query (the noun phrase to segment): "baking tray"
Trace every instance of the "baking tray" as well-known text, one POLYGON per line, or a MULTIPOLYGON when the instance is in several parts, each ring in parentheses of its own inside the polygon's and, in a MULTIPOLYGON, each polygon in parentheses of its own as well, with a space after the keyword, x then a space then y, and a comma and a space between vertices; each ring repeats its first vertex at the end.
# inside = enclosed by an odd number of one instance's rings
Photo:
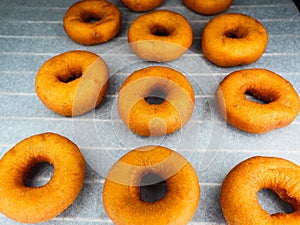
MULTIPOLYGON (((110 1, 120 8, 123 16, 122 27, 117 37, 107 43, 88 47, 77 44, 68 38, 63 29, 63 18, 66 11, 75 1, 71 0, 26 0, 1 0, 0 5, 0 131, 0 157, 20 140, 32 135, 45 132, 53 132, 66 136, 79 146, 87 161, 87 171, 83 188, 79 196, 70 207, 58 216, 45 224, 70 225, 93 224, 113 224, 104 212, 101 196, 106 173, 112 164, 132 148, 150 144, 160 144, 176 150, 182 154, 192 163, 199 177, 201 190, 200 204, 190 224, 206 225, 226 224, 220 207, 219 198, 222 181, 228 172, 238 163, 252 156, 260 155, 281 157, 300 164, 300 124, 299 115, 290 126, 261 135, 245 133, 226 124, 219 114, 214 99, 214 93, 220 81, 232 71, 248 68, 263 68, 271 70, 281 75, 292 83, 297 92, 300 93, 300 14, 292 0, 258 0, 248 1, 236 0, 227 12, 245 13, 259 20, 268 29, 269 41, 266 51, 258 61, 250 65, 228 68, 220 68, 206 61, 201 52, 201 34, 205 25, 214 16, 203 16, 195 13, 185 7, 181 0, 166 0, 159 9, 166 9, 178 12, 188 19, 193 29, 194 41, 190 50, 178 60, 163 65, 176 68, 186 75, 194 87, 196 98, 196 106, 192 119, 183 129, 167 137, 141 138, 130 133, 117 116, 116 101, 118 89, 126 77, 137 69, 156 64, 140 61, 127 47, 127 31, 130 24, 140 13, 129 12, 118 0, 110 1), (102 104, 94 110, 82 116, 71 118, 62 117, 48 110, 37 98, 34 87, 36 73, 42 64, 48 59, 63 52, 76 49, 86 50, 96 53, 105 59, 111 71, 110 87, 102 104)), ((269 191, 261 191, 258 195, 261 203, 265 209, 272 213, 282 210, 289 211, 288 207, 269 191)), ((33 182, 40 183, 48 180, 52 170, 48 167, 38 171, 38 175, 33 182)), ((17 223, 0 214, 0 224, 12 225, 17 223)))

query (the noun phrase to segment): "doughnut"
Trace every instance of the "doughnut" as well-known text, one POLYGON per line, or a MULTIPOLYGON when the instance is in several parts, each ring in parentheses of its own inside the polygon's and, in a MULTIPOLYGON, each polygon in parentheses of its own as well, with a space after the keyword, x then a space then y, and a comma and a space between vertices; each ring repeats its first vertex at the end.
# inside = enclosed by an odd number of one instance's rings
POLYGON ((115 5, 108 1, 104 0, 89 0, 87 1, 80 1, 74 4, 69 8, 65 14, 63 23, 65 31, 70 38, 74 41, 80 44, 85 45, 93 45, 103 43, 108 41, 115 37, 118 33, 120 29, 121 23, 121 14, 119 10, 115 5))
POLYGON ((122 3, 128 8, 133 11, 138 12, 142 12, 149 11, 158 7, 165 1, 163 0, 147 0, 149 1, 141 0, 121 0, 122 3))
POLYGON ((300 184, 300 167, 297 165, 285 159, 273 157, 259 157, 257 156, 243 161, 230 171, 223 182, 221 190, 220 201, 223 213, 228 225, 251 225, 255 224, 264 225, 278 224, 291 225, 298 225, 300 220, 300 194, 299 190, 300 184), (283 213, 270 214, 262 208, 258 201, 257 193, 262 189, 270 189, 276 193, 277 193, 280 198, 290 204, 294 210, 291 214, 283 213))
POLYGON ((187 224, 193 216, 199 203, 200 189, 199 183, 197 175, 192 166, 185 158, 178 153, 170 149, 159 146, 145 146, 133 150, 125 155, 112 166, 105 180, 103 190, 103 196, 102 196, 104 208, 107 214, 116 225, 149 225, 158 224, 162 225, 171 224, 187 224), (141 198, 142 186, 146 185, 150 186, 163 181, 166 183, 167 188, 166 194, 156 201, 150 202, 146 201, 141 198), (147 176, 151 178, 142 183, 143 178, 147 176))
POLYGON ((85 161, 78 147, 68 139, 55 133, 42 133, 27 138, 18 143, 3 156, 0 162, 0 212, 9 218, 18 222, 25 223, 38 223, 47 221, 53 218, 62 212, 71 205, 81 190, 84 181, 85 169, 85 161), (29 172, 39 163, 48 163, 54 166, 54 171, 53 175, 48 183, 39 187, 31 187, 26 185, 25 182, 29 172))
POLYGON ((139 57, 145 60, 150 61, 165 62, 175 60, 185 53, 191 46, 193 39, 192 29, 188 21, 181 15, 175 12, 164 10, 160 10, 150 13, 144 14, 136 18, 131 24, 128 31, 128 41, 133 52, 139 57))
POLYGON ((268 43, 268 35, 263 25, 255 19, 249 16, 241 14, 232 13, 228 14, 222 14, 215 17, 207 23, 202 34, 202 50, 204 55, 208 60, 217 65, 222 67, 226 67, 250 64, 258 60, 263 53, 268 43))
POLYGON ((213 0, 183 0, 184 3, 187 7, 196 12, 205 15, 211 15, 223 12, 227 10, 231 5, 233 1, 234 0, 223 0, 219 1, 213 0))
POLYGON ((152 66, 136 71, 126 78, 118 93, 118 110, 121 119, 131 131, 141 136, 160 136, 172 133, 181 128, 190 118, 193 112, 194 106, 194 94, 192 86, 184 75, 173 69, 160 66, 152 66))
POLYGON ((216 92, 216 100, 220 111, 225 120, 230 124, 244 131, 257 134, 264 133, 289 125, 298 115, 300 106, 299 97, 291 84, 281 76, 271 71, 264 69, 249 69, 245 70, 239 70, 228 75, 220 84, 216 92), (246 94, 247 94, 263 101, 261 102, 255 102, 246 98, 246 94))
POLYGON ((109 73, 108 69, 104 61, 97 55, 93 53, 85 51, 69 51, 53 57, 45 62, 37 72, 35 86, 37 95, 42 102, 51 110, 61 115, 68 116, 75 116, 83 114, 93 109, 100 104, 105 94, 108 85, 109 73))

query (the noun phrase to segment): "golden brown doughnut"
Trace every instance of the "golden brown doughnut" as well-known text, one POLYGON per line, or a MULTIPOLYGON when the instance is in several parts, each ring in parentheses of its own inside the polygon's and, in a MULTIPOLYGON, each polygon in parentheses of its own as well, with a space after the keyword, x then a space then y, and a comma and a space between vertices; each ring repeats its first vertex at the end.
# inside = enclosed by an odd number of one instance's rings
POLYGON ((211 15, 215 14, 220 13, 227 10, 231 5, 233 1, 234 0, 183 0, 184 3, 187 7, 196 12, 205 15, 211 15))
MULTIPOLYGON (((170 149, 159 146, 146 146, 131 151, 124 156, 113 165, 108 174, 104 184, 103 193, 103 202, 105 210, 108 215, 116 225, 154 225, 177 224, 187 224, 193 216, 197 208, 199 202, 200 188, 197 175, 192 166, 185 158, 178 153, 170 149), (160 200, 153 202, 148 202, 141 199, 140 187, 142 178, 148 175, 158 175, 161 179, 161 181, 165 181, 167 186, 167 192, 160 200)), ((160 181, 149 182, 143 185, 150 185, 160 181)))
POLYGON ((202 34, 202 50, 205 57, 216 65, 224 67, 234 66, 248 64, 255 62, 263 54, 268 42, 268 37, 267 32, 262 24, 255 19, 249 16, 241 14, 229 13, 231 14, 222 14, 215 17, 206 25, 202 34))
POLYGON ((222 115, 228 123, 244 131, 255 133, 265 133, 288 125, 295 119, 299 112, 300 104, 298 95, 291 84, 286 80, 274 72, 263 69, 248 69, 234 72, 228 75, 220 84, 216 92, 216 98, 219 109, 222 115), (245 94, 249 94, 257 98, 262 100, 265 104, 258 103, 247 99, 245 94))
POLYGON ((119 90, 118 101, 118 108, 120 117, 122 120, 131 131, 142 136, 159 136, 172 133, 181 128, 190 118, 193 112, 194 106, 194 93, 191 85, 185 76, 173 69, 159 66, 153 66, 136 71, 129 76, 124 82, 119 90), (154 104, 148 102, 149 98, 160 98, 161 101, 154 104))
POLYGON ((140 12, 149 11, 158 7, 162 4, 164 0, 129 0, 121 0, 124 5, 131 10, 136 12, 140 12))
POLYGON ((38 223, 50 220, 59 214, 72 204, 82 188, 85 172, 85 161, 78 147, 72 142, 66 138, 57 134, 51 133, 43 133, 26 138, 17 144, 4 155, 0 162, 0 212, 12 219, 18 222, 25 223, 38 223), (25 185, 25 181, 31 169, 36 165, 44 162, 51 164, 54 168, 54 172, 52 177, 46 185, 39 187, 29 187, 25 185))
POLYGON ((74 116, 83 114, 95 108, 102 100, 105 94, 108 85, 109 73, 108 69, 104 61, 97 55, 93 53, 85 51, 69 51, 56 56, 48 60, 42 65, 37 74, 35 84, 36 92, 41 101, 51 110, 59 114, 67 116, 74 116))
POLYGON ((300 167, 293 163, 284 159, 272 157, 253 157, 242 162, 229 172, 222 185, 220 201, 223 213, 228 225, 273 225, 277 224, 288 225, 298 225, 300 220, 300 167), (265 188, 273 190, 280 198, 288 203, 293 207, 294 211, 290 214, 280 213, 273 214, 271 215, 261 207, 258 201, 257 194, 260 190, 265 188))
POLYGON ((192 29, 188 21, 181 14, 166 10, 157 11, 145 14, 138 17, 133 21, 129 28, 128 35, 128 41, 133 52, 139 57, 146 60, 151 61, 165 62, 177 59, 189 49, 192 43, 193 37, 192 29))
POLYGON ((74 41, 84 45, 93 45, 103 43, 108 41, 115 37, 119 31, 121 24, 121 14, 119 10, 115 5, 108 1, 104 0, 89 0, 87 1, 80 1, 72 5, 67 11, 64 17, 64 27, 65 31, 70 38, 74 41), (91 21, 96 20, 93 22, 91 21))

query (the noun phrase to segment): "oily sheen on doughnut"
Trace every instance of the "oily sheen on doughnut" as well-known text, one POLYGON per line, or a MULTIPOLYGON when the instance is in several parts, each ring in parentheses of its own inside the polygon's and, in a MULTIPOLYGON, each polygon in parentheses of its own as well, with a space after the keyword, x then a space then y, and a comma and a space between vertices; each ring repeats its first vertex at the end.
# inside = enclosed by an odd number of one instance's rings
POLYGON ((142 0, 121 0, 124 5, 131 10, 137 12, 142 12, 149 11, 158 7, 165 1, 163 0, 146 0, 148 1, 142 0))
POLYGON ((223 213, 228 225, 271 225, 275 224, 290 225, 298 225, 300 220, 300 194, 299 190, 300 184, 300 167, 297 165, 285 159, 272 157, 253 157, 238 164, 226 177, 222 185, 220 201, 223 213), (270 214, 261 207, 258 201, 257 193, 264 188, 273 190, 283 200, 290 204, 294 210, 292 213, 288 214, 282 213, 270 214))
POLYGON ((184 3, 187 7, 196 12, 205 15, 211 15, 215 14, 220 13, 227 10, 231 5, 233 1, 234 0, 217 0, 219 1, 213 0, 183 0, 184 3))
POLYGON ((159 66, 153 66, 136 71, 126 78, 119 91, 118 98, 118 109, 120 117, 127 127, 133 132, 142 136, 159 136, 172 133, 181 128, 190 118, 193 112, 194 106, 194 93, 191 85, 185 76, 173 69, 159 66), (151 102, 150 100, 155 98, 159 100, 151 102))
POLYGON ((208 60, 221 67, 227 67, 248 64, 250 64, 258 60, 263 53, 268 43, 268 35, 266 30, 260 22, 249 16, 242 14, 231 13, 229 14, 222 14, 215 17, 206 25, 202 34, 202 50, 204 55, 208 60))
POLYGON ((159 146, 146 146, 131 151, 125 155, 113 165, 108 174, 104 184, 103 193, 103 202, 105 210, 108 215, 116 225, 149 225, 182 224, 187 224, 193 216, 199 203, 200 188, 198 178, 191 164, 182 156, 178 153, 170 149, 159 146), (153 202, 149 202, 141 200, 141 188, 140 186, 142 178, 151 174, 159 177, 162 179, 144 184, 145 185, 152 185, 156 182, 165 181, 167 188, 167 192, 160 200, 153 202))
POLYGON ((80 1, 74 4, 69 8, 65 14, 64 19, 64 27, 65 31, 70 38, 74 41, 81 44, 86 45, 93 45, 102 43, 106 42, 110 40, 116 36, 120 29, 121 23, 121 14, 119 10, 115 5, 108 1, 104 0, 89 0, 85 1, 80 1))
POLYGON ((264 133, 289 125, 298 115, 300 106, 299 97, 291 84, 281 76, 271 71, 264 69, 248 69, 234 72, 228 75, 220 84, 216 92, 216 99, 220 112, 227 122, 236 127, 244 131, 252 133, 264 133), (264 101, 262 103, 256 102, 246 99, 246 93, 264 101))
POLYGON ((17 144, 4 155, 0 162, 0 212, 12 219, 18 222, 25 223, 38 223, 50 220, 59 214, 72 204, 79 193, 83 185, 85 170, 85 161, 80 151, 76 145, 65 137, 52 133, 43 133, 26 138, 17 144), (52 177, 46 185, 38 187, 29 187, 25 185, 25 180, 31 169, 39 163, 48 163, 54 166, 54 172, 52 177))
POLYGON ((128 32, 128 41, 133 52, 139 57, 145 60, 150 61, 164 62, 177 59, 189 49, 192 43, 193 37, 192 29, 188 21, 181 15, 175 12, 164 10, 154 11, 140 16, 135 19, 130 26, 128 32))
POLYGON ((48 108, 57 113, 66 116, 75 116, 83 114, 95 108, 102 100, 105 94, 108 85, 109 73, 108 69, 104 61, 97 55, 93 53, 85 51, 69 51, 71 52, 66 52, 51 58, 44 63, 39 70, 36 76, 35 86, 37 95, 40 99, 48 108))

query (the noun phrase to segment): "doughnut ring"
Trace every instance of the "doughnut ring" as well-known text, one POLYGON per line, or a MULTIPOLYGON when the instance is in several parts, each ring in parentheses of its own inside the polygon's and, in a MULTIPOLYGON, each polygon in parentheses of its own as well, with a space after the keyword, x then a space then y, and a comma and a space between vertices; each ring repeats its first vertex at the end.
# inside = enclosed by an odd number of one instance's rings
POLYGON ((56 56, 48 60, 42 65, 37 74, 35 84, 36 92, 41 101, 51 110, 61 115, 68 116, 75 116, 83 114, 93 109, 100 104, 105 94, 108 85, 109 73, 108 69, 104 61, 97 55, 93 53, 85 51, 69 51, 56 56))
POLYGON ((120 117, 127 127, 133 132, 142 136, 160 136, 172 133, 181 128, 190 118, 193 112, 194 106, 194 93, 191 85, 185 76, 173 69, 159 66, 153 66, 136 71, 126 78, 119 91, 118 98, 118 109, 120 117))
POLYGON ((4 155, 0 162, 0 212, 12 219, 18 222, 25 223, 38 223, 50 220, 59 214, 72 204, 82 188, 85 172, 85 161, 78 147, 72 142, 66 138, 57 134, 51 133, 43 133, 26 138, 17 144, 4 155), (54 172, 52 177, 46 185, 38 187, 29 187, 25 185, 25 181, 31 169, 39 163, 43 163, 44 161, 54 166, 54 172))
POLYGON ((150 0, 146 1, 142 0, 121 0, 121 1, 126 7, 135 12, 142 12, 149 11, 158 7, 162 4, 164 0, 150 0))
POLYGON ((228 75, 220 84, 216 92, 216 100, 220 111, 225 120, 232 125, 244 131, 252 133, 264 133, 289 125, 298 115, 300 106, 299 97, 291 84, 285 79, 274 72, 263 69, 248 69, 234 72, 228 75), (257 98, 262 100, 265 104, 252 101, 247 99, 245 94, 249 94, 257 98))
POLYGON ((202 1, 196 0, 183 0, 184 4, 189 8, 198 13, 205 15, 211 15, 215 14, 220 13, 227 10, 231 5, 233 1, 234 0, 224 0, 220 1, 210 0, 200 0, 202 1))
POLYGON ((89 0, 87 1, 80 1, 72 5, 67 11, 64 17, 64 27, 65 31, 70 38, 74 41, 81 44, 86 45, 93 45, 102 43, 106 42, 110 40, 116 36, 120 29, 121 23, 121 14, 119 10, 115 5, 108 1, 104 0, 89 0))
POLYGON ((145 60, 150 61, 165 62, 175 60, 185 53, 191 46, 193 39, 192 29, 188 21, 181 14, 166 10, 159 10, 154 12, 148 13, 140 16, 135 19, 130 26, 128 32, 128 41, 133 52, 139 57, 145 60))
POLYGON ((242 225, 251 225, 255 224, 264 225, 280 224, 289 225, 295 225, 299 224, 300 218, 300 193, 299 189, 300 185, 300 167, 297 165, 287 160, 273 157, 253 157, 242 162, 229 172, 222 184, 220 201, 223 213, 228 225, 233 225, 237 224, 242 225), (260 206, 257 196, 258 191, 265 188, 270 189, 277 193, 280 198, 290 204, 294 210, 291 214, 279 213, 273 214, 271 215, 260 206))
POLYGON ((202 50, 205 57, 210 61, 219 66, 223 67, 238 66, 238 65, 251 64, 260 58, 266 48, 268 41, 268 35, 266 30, 260 22, 249 16, 242 14, 231 13, 229 14, 222 14, 215 17, 206 25, 202 34, 202 50))
POLYGON ((108 215, 116 225, 138 225, 142 224, 146 225, 161 224, 159 225, 170 224, 187 224, 194 214, 198 206, 200 191, 199 181, 197 175, 192 166, 185 158, 178 153, 170 149, 159 146, 145 146, 131 151, 125 155, 113 165, 108 174, 104 184, 103 193, 103 202, 105 210, 108 215), (160 199, 154 202, 148 202, 141 199, 141 183, 143 177, 149 175, 156 175, 161 179, 149 180, 149 182, 142 185, 151 185, 165 180, 167 187, 167 193, 160 199))

